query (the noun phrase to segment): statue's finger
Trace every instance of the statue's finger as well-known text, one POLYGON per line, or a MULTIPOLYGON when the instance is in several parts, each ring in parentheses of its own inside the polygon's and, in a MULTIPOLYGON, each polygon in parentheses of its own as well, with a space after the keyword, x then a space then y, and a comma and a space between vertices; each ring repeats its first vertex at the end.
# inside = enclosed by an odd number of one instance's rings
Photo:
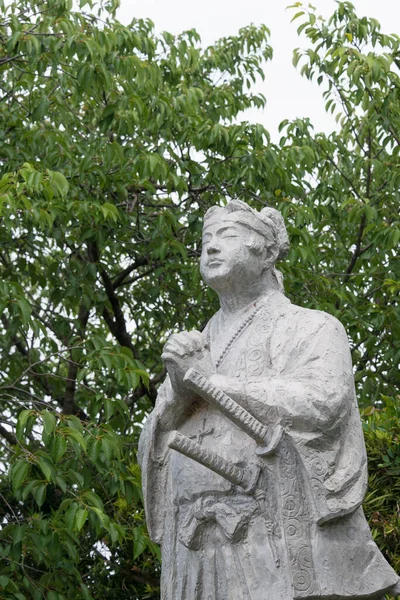
POLYGON ((175 333, 170 336, 168 341, 177 340, 182 342, 186 340, 190 340, 191 339, 190 332, 184 331, 176 333, 175 333))
POLYGON ((170 354, 174 357, 180 358, 181 359, 185 357, 186 356, 190 355, 190 353, 188 353, 186 348, 184 348, 180 345, 175 343, 173 345, 172 343, 167 346, 169 347, 164 347, 163 351, 162 356, 170 354))
POLYGON ((200 351, 204 348, 203 338, 202 334, 198 331, 194 330, 190 332, 189 331, 189 335, 195 351, 200 351))
POLYGON ((193 336, 193 332, 186 332, 186 331, 179 334, 178 333, 179 338, 177 338, 177 341, 188 348, 192 352, 196 351, 197 349, 197 345, 196 338, 197 337, 193 336))
POLYGON ((172 363, 175 365, 177 365, 179 361, 182 357, 180 355, 170 351, 166 352, 161 353, 161 358, 164 363, 172 363))
POLYGON ((186 354, 190 355, 193 354, 194 350, 193 346, 193 342, 190 338, 186 339, 182 337, 178 338, 177 336, 173 338, 171 337, 165 345, 163 350, 169 350, 169 348, 173 348, 177 351, 180 350, 181 354, 186 354))

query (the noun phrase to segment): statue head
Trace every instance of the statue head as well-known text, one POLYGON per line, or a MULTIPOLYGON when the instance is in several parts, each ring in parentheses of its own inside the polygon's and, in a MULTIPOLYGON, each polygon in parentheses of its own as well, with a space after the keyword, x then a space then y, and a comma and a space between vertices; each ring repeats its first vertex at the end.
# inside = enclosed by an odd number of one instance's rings
POLYGON ((240 278, 244 285, 248 285, 270 273, 273 286, 282 290, 282 276, 275 268, 275 262, 285 257, 289 248, 289 241, 282 215, 275 209, 267 207, 258 212, 240 200, 233 200, 224 207, 211 207, 204 216, 203 237, 203 246, 200 266, 203 279, 214 289, 218 292, 221 287, 226 287, 233 278, 240 278))

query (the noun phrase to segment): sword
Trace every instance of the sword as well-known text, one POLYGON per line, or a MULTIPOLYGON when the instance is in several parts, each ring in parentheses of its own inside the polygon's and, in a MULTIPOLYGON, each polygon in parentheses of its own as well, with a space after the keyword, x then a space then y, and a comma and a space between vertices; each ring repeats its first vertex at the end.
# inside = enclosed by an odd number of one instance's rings
POLYGON ((257 483, 261 468, 259 465, 251 464, 246 469, 238 466, 209 450, 204 449, 197 443, 191 440, 179 432, 173 431, 168 442, 168 446, 222 476, 233 484, 240 486, 248 493, 253 491, 257 483))
POLYGON ((275 450, 282 437, 284 431, 282 426, 278 425, 273 428, 267 426, 262 423, 221 390, 212 384, 209 380, 191 367, 186 373, 183 380, 190 389, 194 391, 209 403, 215 406, 224 414, 228 417, 240 428, 256 441, 259 446, 256 450, 257 454, 263 456, 270 454, 275 450))

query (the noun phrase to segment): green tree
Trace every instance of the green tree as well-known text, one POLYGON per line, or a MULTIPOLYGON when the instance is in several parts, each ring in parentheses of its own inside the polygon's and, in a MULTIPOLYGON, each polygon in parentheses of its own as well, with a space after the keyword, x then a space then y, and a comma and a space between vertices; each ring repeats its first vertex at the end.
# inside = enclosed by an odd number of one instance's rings
POLYGON ((367 440, 372 440, 374 467, 381 469, 368 500, 374 530, 389 558, 398 564, 400 549, 395 533, 387 544, 388 528, 393 525, 393 496, 383 499, 382 486, 398 474, 398 415, 386 416, 395 409, 398 321, 399 266, 396 262, 400 169, 399 38, 382 35, 376 20, 357 17, 350 2, 341 3, 329 23, 318 20, 312 9, 297 8, 297 17, 311 45, 307 52, 295 54, 304 74, 324 87, 328 110, 338 112, 338 129, 329 136, 314 133, 309 120, 283 123, 280 144, 272 144, 265 128, 240 121, 240 113, 250 106, 263 107, 265 99, 250 89, 272 55, 267 28, 250 26, 204 50, 195 31, 157 36, 151 21, 135 20, 126 28, 115 20, 116 2, 101 7, 81 0, 81 12, 73 12, 69 0, 19 0, 6 7, 0 1, 0 207, 0 328, 0 464, 3 472, 0 485, 0 590, 4 599, 73 600, 112 596, 116 599, 158 598, 159 552, 145 531, 136 448, 143 418, 154 402, 157 386, 165 374, 160 361, 161 347, 172 331, 202 327, 215 309, 216 297, 202 286, 197 267, 202 214, 211 205, 236 197, 257 206, 274 205, 285 214, 293 244, 288 260, 283 266, 287 293, 296 303, 332 312, 345 324, 350 336, 360 401, 367 418, 367 440), (389 435, 391 455, 384 447, 389 435), (378 519, 375 498, 381 500, 378 519))

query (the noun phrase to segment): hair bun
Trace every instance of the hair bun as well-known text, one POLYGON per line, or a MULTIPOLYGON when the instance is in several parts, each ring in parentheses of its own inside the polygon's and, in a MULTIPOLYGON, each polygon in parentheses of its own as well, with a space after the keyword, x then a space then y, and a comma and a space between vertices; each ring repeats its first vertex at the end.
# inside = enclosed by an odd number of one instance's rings
POLYGON ((259 217, 264 221, 264 223, 272 229, 275 240, 278 246, 278 255, 277 260, 281 260, 287 256, 290 247, 289 240, 284 220, 280 212, 272 207, 265 207, 258 213, 259 217))

